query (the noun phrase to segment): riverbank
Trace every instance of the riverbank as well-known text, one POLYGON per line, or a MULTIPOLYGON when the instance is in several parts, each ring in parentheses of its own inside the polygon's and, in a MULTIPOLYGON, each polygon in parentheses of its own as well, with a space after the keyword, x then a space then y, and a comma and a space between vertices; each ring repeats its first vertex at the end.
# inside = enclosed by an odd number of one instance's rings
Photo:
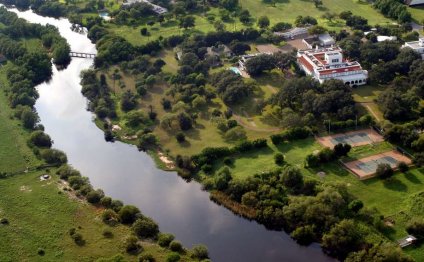
MULTIPOLYGON (((42 132, 43 127, 39 126, 37 112, 28 105, 14 104, 17 109, 11 109, 8 105, 13 101, 13 92, 23 91, 12 87, 18 83, 9 79, 13 72, 25 69, 11 61, 11 53, 7 53, 8 62, 0 70, 0 78, 2 85, 0 92, 0 120, 3 124, 1 130, 2 140, 7 141, 1 149, 0 174, 0 187, 2 194, 0 201, 0 239, 4 244, 0 249, 0 260, 5 261, 37 260, 43 257, 48 260, 70 260, 89 261, 111 257, 120 258, 126 261, 138 261, 137 255, 153 257, 156 261, 164 261, 172 258, 184 261, 199 260, 196 254, 182 248, 172 251, 167 248, 169 243, 159 246, 156 242, 158 232, 145 238, 138 239, 132 235, 137 232, 130 225, 117 224, 111 226, 104 223, 104 215, 106 207, 103 200, 111 199, 104 196, 101 190, 96 190, 98 196, 90 195, 93 190, 87 179, 77 176, 78 171, 73 171, 75 180, 63 181, 55 174, 64 168, 37 168, 45 161, 50 164, 62 164, 66 162, 66 156, 60 155, 60 163, 50 163, 59 159, 45 157, 45 152, 60 152, 50 148, 51 144, 50 137, 42 132), (28 109, 28 118, 24 117, 24 113, 19 113, 25 105, 28 109), (82 183, 78 187, 74 184, 78 179, 82 183), (40 171, 28 171, 34 169, 40 169, 40 171), (14 141, 13 146, 8 141, 14 141)), ((30 52, 45 52, 32 46, 26 53, 27 57, 35 54, 30 52)), ((122 201, 120 205, 114 208, 123 222, 121 213, 122 201)), ((45 72, 52 64, 37 65, 45 72)), ((2 13, 13 18, 13 13, 1 9, 2 13)), ((18 21, 25 27, 31 27, 26 22, 18 21)), ((67 69, 61 66, 61 72, 66 73, 67 69)), ((31 81, 31 79, 19 79, 18 81, 31 81)), ((54 81, 55 73, 51 77, 50 81, 54 81)), ((46 81, 46 76, 38 81, 46 81)), ((33 70, 42 70, 33 66, 33 70)), ((24 92, 32 92, 27 88, 24 92)), ((138 210, 137 213, 145 219, 138 210)), ((202 253, 202 260, 206 254, 202 253)))
MULTIPOLYGON (((188 183, 180 178, 175 173, 163 172, 157 169, 152 159, 145 154, 139 152, 135 147, 124 144, 118 141, 114 143, 105 143, 103 132, 94 125, 92 113, 86 111, 87 102, 81 94, 80 71, 90 67, 91 61, 80 59, 73 59, 66 72, 54 70, 55 77, 48 83, 38 86, 40 97, 37 101, 36 107, 45 128, 55 142, 55 147, 59 148, 67 153, 69 163, 90 178, 91 184, 104 190, 105 194, 141 208, 143 213, 157 221, 162 231, 171 232, 187 247, 200 242, 207 244, 212 259, 219 261, 257 261, 261 260, 274 261, 288 260, 305 261, 313 255, 317 261, 328 261, 328 257, 324 256, 318 247, 302 248, 281 232, 269 231, 255 222, 248 221, 217 205, 209 199, 209 194, 201 190, 201 186, 196 183, 188 183)), ((19 12, 20 16, 35 22, 52 24, 58 26, 61 33, 69 37, 72 50, 79 51, 91 51, 94 46, 82 35, 70 33, 70 24, 65 20, 56 20, 37 16, 30 12, 19 12)))

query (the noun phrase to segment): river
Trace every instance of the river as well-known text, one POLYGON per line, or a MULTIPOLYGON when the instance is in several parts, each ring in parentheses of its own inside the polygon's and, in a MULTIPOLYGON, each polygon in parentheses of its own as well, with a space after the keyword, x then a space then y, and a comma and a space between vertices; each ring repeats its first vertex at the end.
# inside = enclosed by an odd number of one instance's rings
MULTIPOLYGON (((142 213, 153 218, 159 224, 161 232, 171 232, 187 247, 200 243, 207 245, 212 260, 221 262, 228 261, 238 262, 259 261, 332 261, 329 257, 325 256, 318 245, 307 247, 298 246, 286 233, 267 230, 264 226, 237 216, 225 208, 210 201, 208 192, 203 191, 198 183, 184 181, 174 172, 166 172, 157 168, 153 160, 145 153, 138 151, 136 147, 119 142, 111 143, 105 142, 103 133, 93 122, 93 114, 86 110, 87 100, 81 95, 80 71, 91 67, 93 62, 89 59, 73 58, 69 66, 64 70, 59 71, 54 67, 52 80, 37 86, 41 98, 37 99, 36 107, 46 131, 54 141, 54 147, 63 150, 68 155, 69 163, 90 179, 93 187, 103 189, 106 194, 114 198, 139 207, 142 213)), ((74 32, 70 29, 71 25, 67 19, 58 19, 42 17, 30 11, 21 12, 15 9, 9 9, 30 22, 44 24, 48 23, 58 27, 61 35, 67 39, 73 51, 96 53, 95 47, 85 35, 74 32)))

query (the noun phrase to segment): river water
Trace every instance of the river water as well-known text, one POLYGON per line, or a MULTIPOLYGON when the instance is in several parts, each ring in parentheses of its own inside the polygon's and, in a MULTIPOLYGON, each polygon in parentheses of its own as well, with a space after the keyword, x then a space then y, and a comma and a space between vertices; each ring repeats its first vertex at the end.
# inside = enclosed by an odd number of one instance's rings
MULTIPOLYGON (((65 70, 59 71, 54 68, 52 79, 47 83, 40 84, 37 88, 40 95, 36 107, 46 131, 54 141, 54 147, 63 150, 68 155, 69 163, 90 179, 93 187, 103 189, 106 194, 114 198, 139 207, 142 213, 153 218, 159 224, 161 232, 171 232, 187 247, 200 243, 207 245, 212 261, 244 261, 333 261, 322 253, 318 245, 307 247, 298 246, 285 232, 269 231, 263 226, 253 221, 249 221, 210 201, 208 192, 203 191, 198 183, 184 181, 174 172, 167 172, 157 169, 152 159, 145 153, 138 151, 136 147, 119 142, 111 143, 105 142, 103 133, 93 122, 93 113, 86 111, 87 101, 81 94, 80 71, 91 67, 93 61, 89 59, 73 58, 71 63, 65 70)), ((96 53, 95 46, 83 35, 70 30, 71 25, 67 19, 58 19, 42 17, 30 11, 21 12, 15 9, 9 9, 30 22, 55 25, 70 44, 72 51, 91 53, 96 53)))

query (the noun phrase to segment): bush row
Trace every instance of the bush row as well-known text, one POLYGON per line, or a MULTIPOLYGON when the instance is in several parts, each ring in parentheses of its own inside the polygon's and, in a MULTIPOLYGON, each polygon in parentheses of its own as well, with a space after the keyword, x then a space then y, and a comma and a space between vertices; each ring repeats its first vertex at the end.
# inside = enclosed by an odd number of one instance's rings
POLYGON ((212 164, 214 161, 224 157, 226 157, 236 153, 241 153, 256 149, 264 148, 268 146, 266 139, 258 139, 251 141, 244 141, 240 143, 232 148, 226 147, 208 147, 203 149, 201 153, 193 156, 192 160, 196 167, 200 167, 206 164, 212 164))
POLYGON ((287 130, 280 134, 272 135, 270 137, 273 144, 276 145, 283 144, 281 143, 286 142, 299 139, 304 139, 312 135, 312 130, 308 127, 295 127, 287 130))

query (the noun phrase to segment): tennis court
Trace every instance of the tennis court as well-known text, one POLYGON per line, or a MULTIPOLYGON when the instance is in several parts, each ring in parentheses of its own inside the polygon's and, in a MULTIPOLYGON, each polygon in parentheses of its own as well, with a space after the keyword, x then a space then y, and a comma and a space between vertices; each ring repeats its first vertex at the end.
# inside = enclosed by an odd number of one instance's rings
POLYGON ((336 145, 340 143, 345 143, 349 144, 353 147, 366 145, 374 143, 383 142, 384 138, 379 134, 375 131, 371 129, 366 129, 362 130, 354 131, 343 133, 322 137, 318 137, 317 140, 319 143, 326 147, 332 148, 336 145))
POLYGON ((410 159, 404 155, 397 151, 394 150, 383 153, 371 156, 357 160, 345 163, 343 163, 347 169, 348 169, 358 176, 361 179, 366 179, 372 177, 375 173, 379 164, 389 164, 392 168, 396 169, 399 162, 404 162, 408 165, 412 163, 411 159, 410 159))

